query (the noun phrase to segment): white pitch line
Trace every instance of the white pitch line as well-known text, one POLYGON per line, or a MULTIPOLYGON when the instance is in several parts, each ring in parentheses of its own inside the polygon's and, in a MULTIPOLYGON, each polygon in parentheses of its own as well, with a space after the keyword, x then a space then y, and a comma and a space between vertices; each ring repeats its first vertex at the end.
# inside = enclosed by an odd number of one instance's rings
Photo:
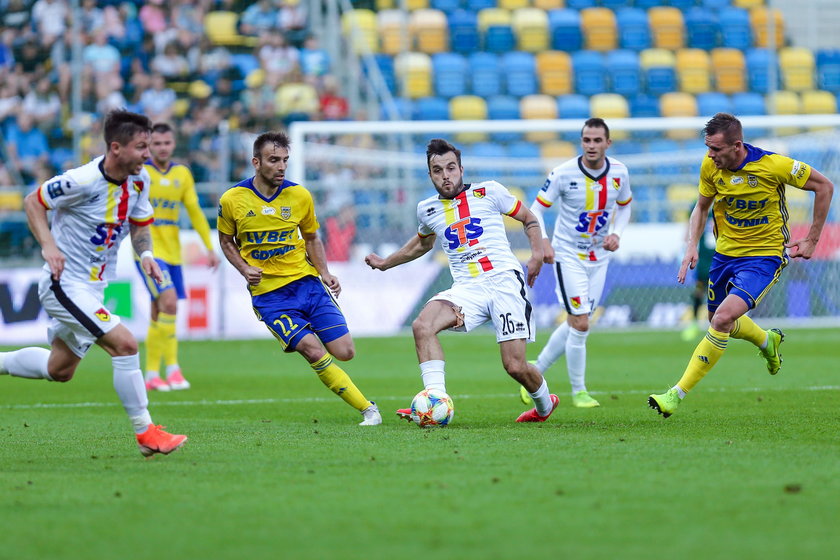
MULTIPOLYGON (((157 401, 149 403, 152 407, 171 406, 231 406, 263 404, 334 402, 334 398, 326 397, 313 397, 309 398, 280 398, 215 400, 175 401, 157 401)), ((115 407, 121 404, 117 402, 81 402, 77 403, 52 403, 8 404, 0 405, 0 409, 13 410, 58 409, 115 407)), ((755 392, 775 392, 788 390, 813 392, 818 391, 831 391, 840 390, 840 386, 828 385, 826 386, 811 386, 791 388, 783 387, 769 388, 705 388, 702 392, 738 392, 742 393, 755 392)), ((482 399, 511 398, 519 395, 512 391, 511 393, 478 395, 460 394, 452 395, 455 400, 482 398, 482 399)), ((650 394, 650 390, 625 390, 621 391, 589 391, 594 395, 645 395, 650 394)), ((407 401, 410 396, 395 396, 379 397, 376 401, 407 401)))

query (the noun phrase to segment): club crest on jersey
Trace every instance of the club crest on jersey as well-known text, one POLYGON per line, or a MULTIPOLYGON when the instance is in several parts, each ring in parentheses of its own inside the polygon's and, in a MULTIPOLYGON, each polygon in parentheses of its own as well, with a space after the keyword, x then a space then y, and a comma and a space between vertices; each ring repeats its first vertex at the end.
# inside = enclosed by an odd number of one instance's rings
POLYGON ((267 206, 263 206, 261 212, 264 215, 272 215, 276 214, 276 209, 272 207, 267 206))
POLYGON ((110 314, 104 307, 99 309, 94 313, 95 315, 100 321, 105 322, 109 322, 110 320, 110 314))
POLYGON ((292 211, 291 207, 281 207, 281 211, 280 215, 283 220, 289 220, 291 217, 292 211))
POLYGON ((579 309, 581 305, 581 301, 580 297, 576 296, 569 299, 573 308, 578 309, 579 309))
POLYGON ((476 198, 484 198, 486 195, 486 189, 484 187, 473 190, 473 193, 476 198))
POLYGON ((135 191, 139 193, 143 191, 144 185, 143 181, 133 181, 133 187, 135 191))
POLYGON ((621 186, 620 182, 620 178, 616 177, 615 177, 613 178, 612 179, 612 185, 615 190, 620 190, 621 186))
POLYGON ((747 178, 747 182, 749 186, 754 188, 758 186, 758 179, 756 176, 752 175, 748 175, 747 178))

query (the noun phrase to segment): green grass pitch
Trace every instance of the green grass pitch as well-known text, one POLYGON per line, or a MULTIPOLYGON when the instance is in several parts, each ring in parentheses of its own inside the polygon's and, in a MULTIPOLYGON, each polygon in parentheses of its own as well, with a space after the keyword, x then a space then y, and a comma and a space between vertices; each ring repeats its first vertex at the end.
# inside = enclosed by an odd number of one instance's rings
MULTIPOLYGON (((112 390, 109 358, 99 349, 92 350, 69 385, 0 377, 0 558, 163 559, 339 558, 343 559, 478 558, 828 558, 840 547, 840 398, 838 330, 788 330, 781 374, 771 378, 751 345, 734 339, 722 360, 667 421, 645 406, 647 393, 663 391, 677 380, 694 346, 672 332, 594 332, 589 338, 588 387, 603 405, 590 411, 571 408, 564 360, 546 374, 550 388, 562 397, 560 406, 547 424, 522 425, 512 422, 523 409, 515 383, 504 373, 491 332, 441 337, 447 354, 448 388, 457 409, 451 427, 424 431, 395 418, 393 409, 406 406, 421 386, 411 338, 357 339, 357 357, 345 367, 362 391, 379 404, 386 422, 380 427, 358 427, 361 416, 326 390, 298 355, 283 355, 275 341, 182 342, 180 358, 192 390, 149 396, 153 420, 191 438, 185 447, 172 455, 145 461, 136 449, 127 420, 112 390)), ((543 332, 528 354, 535 358, 548 333, 543 332)))

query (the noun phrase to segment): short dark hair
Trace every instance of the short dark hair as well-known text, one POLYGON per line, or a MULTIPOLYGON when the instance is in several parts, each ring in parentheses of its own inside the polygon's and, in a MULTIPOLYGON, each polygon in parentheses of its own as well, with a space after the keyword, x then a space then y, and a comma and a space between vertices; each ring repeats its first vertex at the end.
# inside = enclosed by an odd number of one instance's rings
POLYGON ((717 134, 722 134, 725 141, 730 144, 734 144, 737 141, 743 141, 743 132, 742 125, 738 118, 731 114, 727 113, 719 112, 712 117, 706 124, 703 130, 704 136, 709 136, 717 134))
POLYGON ((461 161, 461 151, 445 140, 440 138, 435 138, 428 143, 426 152, 427 160, 427 167, 431 168, 430 163, 431 157, 435 155, 441 156, 442 155, 449 152, 453 152, 456 156, 457 161, 459 166, 462 166, 461 161))
POLYGON ((174 131, 171 125, 167 123, 159 122, 161 123, 155 123, 152 128, 152 133, 169 133, 174 131))
POLYGON ((137 133, 142 132, 150 133, 152 129, 152 123, 150 119, 144 115, 136 113, 130 112, 124 109, 115 109, 108 113, 105 119, 104 126, 104 139, 108 147, 113 141, 125 146, 137 133))
POLYGON ((581 130, 581 135, 582 137, 583 131, 586 127, 595 128, 603 128, 605 131, 605 135, 608 140, 610 137, 610 132, 609 128, 603 118, 593 117, 586 120, 581 130))
POLYGON ((283 132, 266 132, 259 135, 254 142, 253 149, 253 157, 261 160, 261 149, 267 144, 273 144, 288 150, 290 146, 290 140, 287 134, 283 132))

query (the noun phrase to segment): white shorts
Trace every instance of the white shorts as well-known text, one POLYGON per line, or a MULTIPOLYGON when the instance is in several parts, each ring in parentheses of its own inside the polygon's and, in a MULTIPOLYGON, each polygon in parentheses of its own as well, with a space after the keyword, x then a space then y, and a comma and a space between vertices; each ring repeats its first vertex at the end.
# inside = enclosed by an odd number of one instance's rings
POLYGON ((457 284, 433 297, 429 301, 440 300, 450 302, 457 307, 464 316, 463 326, 448 329, 460 332, 468 332, 492 319, 496 332, 497 342, 519 339, 525 339, 530 342, 535 341, 535 327, 532 306, 526 295, 526 287, 522 273, 518 271, 503 271, 490 275, 483 275, 469 282, 457 284))
POLYGON ((48 339, 51 345, 56 338, 63 340, 78 357, 83 358, 96 341, 120 324, 120 318, 104 308, 104 290, 79 282, 54 282, 49 274, 44 274, 39 283, 39 297, 43 307, 50 317, 50 323, 48 329, 48 339))
POLYGON ((583 261, 578 256, 569 256, 557 254, 555 264, 553 268, 556 281, 556 293, 559 300, 569 314, 578 316, 592 313, 597 307, 603 293, 608 265, 608 259, 595 262, 583 261))

